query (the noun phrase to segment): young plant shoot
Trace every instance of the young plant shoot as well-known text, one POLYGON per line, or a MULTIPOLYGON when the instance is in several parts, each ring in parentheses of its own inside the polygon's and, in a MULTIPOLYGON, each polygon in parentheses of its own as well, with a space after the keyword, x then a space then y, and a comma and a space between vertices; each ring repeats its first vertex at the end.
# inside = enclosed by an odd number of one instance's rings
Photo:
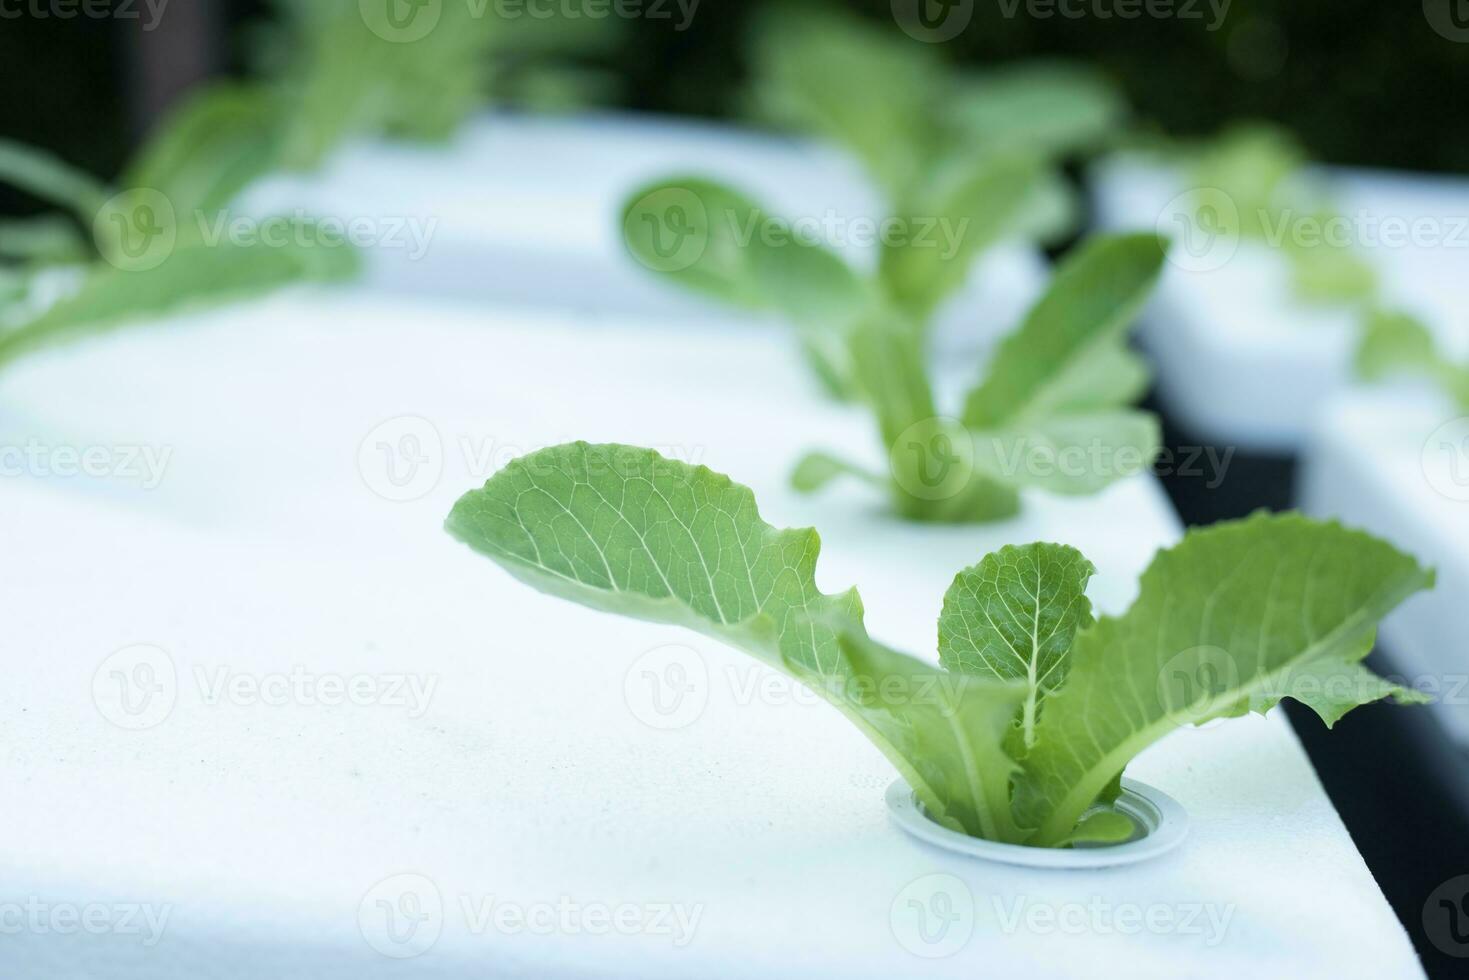
POLYGON ((1352 707, 1391 696, 1414 702, 1423 698, 1372 674, 1359 663, 1372 647, 1376 622, 1409 595, 1432 584, 1432 574, 1389 545, 1365 534, 1294 515, 1261 515, 1190 532, 1179 545, 1159 552, 1141 578, 1135 603, 1119 617, 1095 617, 1084 590, 1095 568, 1073 547, 1041 543, 1004 547, 956 575, 937 624, 939 667, 890 648, 868 636, 857 591, 824 595, 814 580, 820 541, 814 529, 777 529, 761 521, 752 491, 715 472, 666 459, 649 449, 578 442, 546 449, 516 460, 457 502, 446 522, 451 534, 536 589, 601 610, 690 628, 729 644, 798 679, 838 708, 897 767, 934 821, 975 837, 1042 847, 1124 840, 1135 831, 1130 819, 1111 808, 1124 768, 1139 752, 1178 727, 1270 709, 1284 697, 1295 697, 1332 725, 1352 707))
POLYGON ((295 281, 347 279, 357 270, 357 256, 340 233, 328 234, 314 222, 281 215, 250 220, 249 241, 232 239, 235 218, 228 208, 245 186, 274 169, 315 167, 346 138, 369 135, 437 141, 449 137, 470 113, 494 97, 558 105, 578 101, 593 76, 566 70, 543 56, 596 51, 621 31, 615 19, 582 16, 574 3, 558 17, 507 19, 462 4, 404 5, 404 10, 372 13, 353 0, 276 0, 281 26, 260 33, 260 83, 209 86, 170 114, 112 188, 38 150, 0 141, 0 178, 66 212, 4 224, 0 251, 0 363, 40 346, 130 319, 167 314, 192 304, 248 298, 295 281))
POLYGON ((616 40, 626 25, 618 18, 590 15, 583 0, 568 0, 531 16, 504 16, 497 7, 471 3, 419 3, 364 5, 355 0, 274 0, 280 26, 265 32, 256 58, 263 75, 272 79, 283 115, 282 164, 288 168, 313 169, 346 138, 379 137, 422 142, 447 142, 470 115, 492 101, 559 107, 583 104, 615 88, 616 80, 566 61, 570 57, 596 54, 616 40))
POLYGON ((859 161, 887 201, 874 276, 856 273, 834 254, 734 188, 693 175, 662 179, 631 192, 623 210, 624 234, 630 251, 641 263, 683 287, 744 308, 775 312, 797 323, 809 360, 829 392, 848 399, 859 392, 841 333, 860 317, 882 317, 913 331, 921 344, 940 305, 965 283, 979 256, 1003 239, 1055 241, 1075 228, 1076 197, 1059 171, 1060 161, 1101 144, 1125 115, 1124 103, 1109 84, 1083 67, 1044 62, 973 75, 950 67, 930 47, 884 32, 836 9, 777 7, 758 17, 751 48, 753 75, 748 109, 763 120, 837 144, 859 161))
POLYGON ((1160 430, 1153 414, 1128 407, 1148 388, 1149 370, 1126 345, 1127 329, 1142 307, 1161 271, 1167 244, 1150 234, 1093 238, 1068 257, 1018 329, 1001 342, 979 382, 969 392, 957 418, 942 416, 916 347, 881 319, 866 320, 852 334, 852 363, 877 419, 882 441, 888 450, 888 473, 880 474, 822 451, 804 457, 792 477, 797 489, 811 493, 838 476, 853 476, 886 488, 894 510, 910 520, 971 522, 1003 519, 1019 511, 1021 489, 1031 488, 1066 495, 1092 494, 1151 465, 1160 443, 1160 430))
POLYGON ((1377 310, 1370 314, 1356 356, 1357 373, 1363 380, 1378 381, 1393 376, 1411 376, 1426 379, 1435 384, 1461 408, 1469 412, 1469 363, 1455 362, 1440 350, 1426 325, 1411 315, 1399 312, 1377 310))
POLYGON ((1127 109, 1116 88, 1088 68, 1059 62, 1022 63, 984 72, 968 72, 944 62, 935 45, 916 44, 902 35, 875 27, 839 8, 771 6, 757 18, 749 50, 752 67, 748 109, 757 119, 835 143, 856 158, 893 204, 893 214, 934 214, 935 201, 928 191, 958 173, 974 172, 986 157, 1024 155, 1032 160, 1036 173, 1019 206, 1019 231, 1049 242, 1073 230, 1078 212, 1074 193, 1060 171, 1058 162, 1098 148, 1119 129, 1127 109))
POLYGON ((0 140, 0 179, 61 210, 6 224, 0 260, 14 288, 0 296, 0 365, 27 351, 128 320, 168 314, 186 306, 252 297, 296 281, 341 279, 356 273, 356 253, 345 241, 322 238, 312 223, 285 217, 251 222, 260 233, 240 242, 231 238, 229 205, 242 189, 274 165, 277 134, 271 102, 259 88, 218 84, 192 97, 166 118, 118 180, 121 189, 109 187, 43 151, 0 140))
MULTIPOLYGON (((1265 123, 1242 123, 1231 127, 1207 145, 1188 153, 1194 186, 1193 215, 1181 220, 1183 236, 1204 236, 1206 242, 1219 235, 1236 235, 1278 248, 1290 264, 1292 286, 1297 297, 1309 303, 1354 305, 1370 301, 1378 287, 1373 270, 1349 243, 1334 240, 1327 230, 1342 223, 1320 181, 1309 174, 1304 150, 1288 132, 1265 123)), ((1183 242, 1186 247, 1195 247, 1192 238, 1183 242)))
POLYGON ((666 178, 632 191, 623 208, 623 232, 627 247, 637 261, 678 286, 745 310, 775 313, 794 324, 811 365, 827 390, 840 397, 854 398, 859 390, 851 361, 850 336, 860 321, 882 317, 910 333, 920 355, 932 313, 964 282, 977 257, 1013 230, 1026 190, 1036 177, 1029 159, 996 156, 979 161, 973 169, 931 187, 923 209, 890 216, 904 234, 881 236, 876 272, 859 272, 833 251, 733 187, 694 176, 666 178))
POLYGON ((1090 494, 1149 465, 1160 441, 1154 417, 1127 407, 1147 389, 1148 368, 1126 348, 1127 328, 1140 310, 1163 267, 1167 244, 1150 233, 1092 239, 1068 257, 1015 333, 1005 339, 956 419, 938 411, 912 306, 900 299, 895 281, 922 283, 930 298, 956 287, 975 250, 999 234, 1028 170, 994 162, 952 199, 950 214, 964 213, 971 232, 951 259, 911 245, 885 246, 877 275, 864 277, 829 249, 796 237, 746 233, 770 221, 753 202, 726 186, 695 179, 660 183, 635 194, 623 220, 627 242, 640 260, 682 285, 746 307, 778 309, 797 327, 810 362, 831 391, 864 399, 875 413, 883 445, 889 448, 890 474, 879 474, 822 452, 806 457, 793 475, 797 488, 812 492, 843 473, 887 488, 894 509, 908 519, 943 522, 990 521, 1014 515, 1025 486, 1066 494, 1090 494))

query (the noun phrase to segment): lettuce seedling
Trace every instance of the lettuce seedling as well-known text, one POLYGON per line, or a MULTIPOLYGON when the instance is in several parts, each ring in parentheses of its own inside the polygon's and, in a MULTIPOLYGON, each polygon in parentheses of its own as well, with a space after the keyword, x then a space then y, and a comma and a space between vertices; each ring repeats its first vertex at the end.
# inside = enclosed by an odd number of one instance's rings
POLYGON ((928 188, 922 209, 890 216, 884 224, 902 231, 880 238, 876 273, 859 272, 819 241, 801 233, 796 225, 728 185, 694 176, 664 178, 633 190, 621 213, 624 239, 631 254, 644 266, 678 286, 743 309, 776 313, 795 325, 814 371, 831 393, 850 398, 857 390, 845 336, 858 319, 884 315, 910 332, 921 351, 934 310, 964 282, 977 257, 1011 231, 1036 174, 1029 159, 987 156, 968 171, 954 171, 928 188))
POLYGON ((1378 285, 1372 267, 1348 244, 1325 240, 1301 240, 1291 231, 1295 227, 1325 228, 1340 219, 1320 181, 1309 176, 1305 151, 1289 132, 1265 123, 1240 123, 1224 131, 1216 139, 1190 153, 1195 192, 1194 228, 1210 234, 1233 234, 1277 246, 1290 264, 1293 290, 1301 300, 1322 304, 1354 304, 1367 302, 1375 295, 1378 285))
POLYGON ((852 364, 876 415, 883 444, 888 448, 889 473, 879 474, 825 452, 811 453, 799 463, 792 480, 797 489, 811 493, 838 476, 854 476, 886 488, 894 510, 909 519, 944 522, 992 521, 1010 516, 1019 509, 1019 491, 1029 488, 1065 495, 1091 494, 1150 465, 1160 445, 1160 429, 1154 415, 1127 407, 1145 392, 1151 372, 1126 345, 1127 329, 1142 308, 1160 272, 1167 244, 1151 234, 1102 237, 1090 240, 1061 263, 1049 287, 1014 332, 1001 342, 979 383, 968 393, 958 419, 940 416, 921 358, 906 337, 882 319, 866 320, 851 335, 852 364))
POLYGON ((239 243, 207 236, 240 191, 275 165, 279 132, 272 99, 260 88, 225 84, 206 88, 183 103, 159 126, 120 177, 121 193, 46 152, 0 140, 0 179, 61 210, 6 225, 0 255, 9 290, 0 289, 0 365, 26 351, 127 320, 166 314, 188 306, 256 296, 291 282, 336 280, 352 276, 358 267, 355 251, 344 242, 319 242, 311 223, 297 223, 301 234, 290 241, 239 243), (62 297, 31 302, 39 282, 65 280, 62 297))
POLYGON ((1372 647, 1376 622, 1407 596, 1432 584, 1432 574, 1382 540, 1296 515, 1264 515, 1190 532, 1177 546, 1159 552, 1141 578, 1137 599, 1120 617, 1095 617, 1084 591, 1095 568, 1073 547, 1042 543, 1005 547, 957 574, 938 621, 939 666, 886 647, 867 634, 857 591, 826 595, 816 586, 817 532, 774 528, 761 520, 752 491, 711 470, 666 459, 649 449, 578 442, 542 450, 516 460, 457 502, 447 520, 448 532, 538 590, 600 610, 698 630, 795 677, 842 711, 906 778, 931 818, 962 833, 997 841, 1046 847, 1125 839, 1135 828, 1110 807, 1130 759, 1176 728, 1268 709, 1287 696, 1307 704, 1330 726, 1354 706, 1388 697, 1424 700, 1368 671, 1360 662, 1372 647))
MULTIPOLYGON (((749 110, 763 120, 834 142, 859 160, 885 198, 876 275, 863 284, 839 260, 736 189, 691 174, 657 181, 631 192, 623 210, 623 232, 634 258, 678 284, 736 305, 781 313, 799 324, 808 356, 822 381, 837 395, 850 398, 857 389, 846 358, 826 328, 882 304, 923 339, 939 306, 965 282, 978 256, 1005 238, 1052 241, 1072 231, 1078 211, 1074 194, 1058 169, 1059 160, 1095 146, 1116 129, 1125 111, 1121 98, 1104 80, 1083 68, 1057 63, 1029 64, 981 74, 964 74, 941 61, 934 48, 870 25, 834 9, 770 8, 756 22, 749 110), (809 249, 780 248, 781 239, 809 249)), ((879 215, 850 215, 851 220, 876 220, 879 215)))
MULTIPOLYGON (((952 282, 964 259, 962 250, 953 263, 898 247, 886 250, 877 276, 865 277, 824 247, 792 237, 743 236, 741 230, 766 223, 758 207, 735 190, 706 181, 685 179, 645 188, 626 210, 625 231, 633 253, 680 285, 748 307, 778 309, 797 327, 814 370, 833 391, 862 397, 872 408, 890 461, 889 473, 875 473, 825 452, 808 455, 795 470, 794 485, 808 493, 845 474, 887 488, 894 509, 908 519, 944 522, 995 521, 1018 511, 1020 490, 1029 487, 1062 494, 1089 494, 1143 469, 1155 456, 1161 435, 1153 415, 1127 408, 1146 390, 1150 372, 1126 346, 1126 334, 1160 274, 1167 244, 1151 234, 1111 236, 1090 240, 1061 263, 1047 291, 998 350, 956 419, 940 414, 914 322, 895 298, 886 271, 901 266, 908 282, 921 273, 929 282, 952 282), (684 229, 680 245, 664 235, 674 226, 684 229)), ((1001 167, 982 174, 952 208, 998 231, 995 215, 1025 173, 1001 167)))
POLYGON ((582 104, 616 84, 604 74, 566 62, 570 57, 598 54, 620 35, 626 23, 581 7, 576 0, 525 17, 502 13, 497 5, 466 3, 388 3, 369 10, 357 0, 275 0, 277 26, 264 32, 256 60, 263 75, 272 80, 283 115, 283 166, 312 170, 346 138, 367 136, 423 142, 444 142, 451 138, 467 117, 490 101, 557 105, 582 104))
POLYGON ((1406 313, 1375 309, 1368 317, 1356 355, 1356 371, 1363 380, 1376 381, 1395 375, 1405 375, 1428 379, 1439 387, 1463 409, 1469 410, 1469 364, 1455 362, 1440 350, 1426 325, 1420 320, 1406 313))
POLYGON ((851 152, 888 196, 894 214, 932 214, 934 205, 926 192, 950 172, 970 172, 988 156, 1029 156, 1037 172, 1018 208, 1018 227, 1024 234, 1054 242, 1074 229, 1079 211, 1075 194, 1057 166, 1060 160, 1097 148, 1120 129, 1127 109, 1116 88, 1088 68, 1059 62, 1022 63, 984 72, 963 71, 942 60, 939 46, 915 42, 899 32, 874 26, 837 8, 775 6, 757 17, 749 49, 752 72, 746 108, 759 120, 827 140, 851 152))

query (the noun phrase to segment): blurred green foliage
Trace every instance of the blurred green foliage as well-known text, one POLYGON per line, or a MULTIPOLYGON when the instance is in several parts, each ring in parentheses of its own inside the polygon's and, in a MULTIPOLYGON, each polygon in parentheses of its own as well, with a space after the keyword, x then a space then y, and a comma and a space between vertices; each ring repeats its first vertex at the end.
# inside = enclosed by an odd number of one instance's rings
MULTIPOLYGON (((1036 57, 1088 61, 1120 85, 1143 126, 1181 136, 1205 136, 1237 118, 1261 118, 1284 125, 1296 134, 1312 158, 1336 163, 1469 173, 1469 127, 1462 124, 1459 94, 1469 89, 1469 44, 1454 43, 1432 30, 1419 4, 1385 4, 1364 0, 1231 0, 1221 26, 1212 31, 1206 3, 1201 19, 1026 17, 1023 5, 976 2, 968 29, 935 48, 950 59, 980 69, 1036 57)), ((49 149, 92 173, 117 173, 137 137, 127 125, 126 92, 132 24, 78 18, 6 20, 0 35, 0 72, 7 92, 24 92, 26 97, 0 100, 0 134, 49 149)), ((672 19, 625 21, 620 42, 595 59, 602 72, 546 74, 525 65, 502 84, 540 102, 563 103, 606 93, 610 78, 623 81, 612 96, 638 109, 736 116, 750 69, 746 42, 763 4, 703 2, 685 31, 672 19)), ((238 72, 250 66, 262 22, 276 0, 219 0, 228 67, 238 72)), ((890 0, 844 0, 844 7, 897 34, 890 0)), ((30 211, 27 201, 0 195, 0 212, 30 211)), ((801 6, 804 0, 782 0, 781 6, 801 6)))

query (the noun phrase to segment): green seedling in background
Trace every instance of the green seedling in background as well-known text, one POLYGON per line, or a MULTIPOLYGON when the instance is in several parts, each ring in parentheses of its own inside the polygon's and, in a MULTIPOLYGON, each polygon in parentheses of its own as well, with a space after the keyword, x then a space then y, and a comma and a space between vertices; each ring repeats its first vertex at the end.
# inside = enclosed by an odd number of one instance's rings
POLYGON ((1439 349, 1430 331, 1422 321, 1406 313, 1378 310, 1370 313, 1356 356, 1357 373, 1363 380, 1378 381, 1394 376, 1410 376, 1428 379, 1453 399, 1460 408, 1469 411, 1469 364, 1454 362, 1439 349))
POLYGON ((623 210, 623 234, 629 250, 640 263, 677 285, 743 309, 778 313, 795 326, 812 366, 827 389, 838 397, 852 398, 859 390, 847 339, 857 322, 880 308, 889 309, 922 350, 930 311, 962 284, 976 257, 1009 232, 1036 174, 1027 160, 995 157, 981 161, 975 170, 934 191, 937 207, 929 213, 893 215, 905 233, 883 237, 875 275, 858 272, 820 242, 804 238, 792 226, 734 188, 698 177, 668 178, 632 191, 623 210))
POLYGON ((852 360, 888 451, 889 473, 879 474, 825 452, 809 453, 798 465, 792 480, 797 489, 812 493, 839 476, 853 476, 886 490, 895 512, 911 520, 950 522, 994 521, 1014 515, 1020 507, 1020 491, 1029 488, 1065 495, 1092 494, 1151 465, 1160 444, 1160 429, 1153 414, 1128 407, 1146 392, 1151 375, 1145 363, 1126 346, 1127 331, 1151 292, 1164 262, 1167 244, 1151 234, 1093 238, 1067 258, 1018 328, 1001 342, 977 384, 968 393, 958 418, 940 416, 924 365, 913 344, 881 317, 865 321, 851 334, 852 360))
MULTIPOLYGON (((885 194, 895 215, 942 215, 951 186, 984 169, 981 162, 997 156, 1030 159, 1035 179, 1017 191, 1016 232, 1026 237, 1053 242, 1073 231, 1080 213, 1075 193, 1057 167, 1062 160, 1099 149, 1121 128, 1127 106, 1114 86, 1093 70, 1064 62, 1025 63, 984 72, 962 71, 942 60, 938 46, 919 43, 895 30, 882 29, 836 9, 769 6, 757 21, 749 47, 753 73, 745 111, 758 120, 829 141, 851 152, 885 194)), ((917 313, 927 314, 938 297, 921 281, 906 290, 899 279, 894 294, 911 300, 917 313)))
POLYGON ((448 532, 534 588, 599 610, 697 630, 787 673, 832 703, 887 757, 912 787, 932 820, 975 837, 1042 847, 1125 840, 1136 830, 1128 817, 1112 809, 1124 768, 1139 752, 1179 727, 1267 710, 1288 696, 1311 707, 1329 727, 1354 706, 1393 696, 1410 702, 1424 699, 1373 674, 1359 663, 1372 647, 1377 621, 1412 593, 1431 585, 1433 575, 1380 539, 1295 515, 1259 516, 1190 532, 1179 545, 1159 552, 1142 576, 1136 600, 1122 616, 1095 618, 1084 590, 1095 568, 1073 547, 1043 543, 1005 547, 959 573, 946 595, 938 624, 939 667, 890 648, 868 636, 857 591, 826 595, 815 584, 820 543, 815 530, 779 530, 761 520, 752 491, 722 475, 628 446, 573 443, 522 456, 458 501, 447 521, 448 532))
POLYGON ((1197 197, 1196 226, 1214 233, 1232 234, 1279 247, 1290 264, 1293 290, 1302 301, 1321 304, 1360 304, 1370 302, 1378 286, 1372 269, 1350 245, 1324 241, 1299 241, 1291 232, 1292 226, 1319 228, 1340 220, 1320 183, 1309 176, 1305 152, 1290 133, 1267 123, 1241 123, 1226 130, 1210 143, 1187 154, 1197 197))
MULTIPOLYGON (((945 522, 991 521, 1011 516, 1019 509, 1019 490, 1030 487, 1063 494, 1091 494, 1150 465, 1161 438, 1154 416, 1127 408, 1146 391, 1148 368, 1126 346, 1127 328, 1141 309, 1161 270, 1167 246, 1152 234, 1094 239, 1069 257, 1017 330, 1004 340, 956 419, 940 414, 918 332, 892 292, 885 270, 908 263, 884 256, 876 276, 863 276, 821 245, 742 232, 766 222, 757 206, 732 189, 703 180, 665 182, 636 192, 623 218, 627 242, 639 260, 684 286, 746 307, 776 309, 796 326, 812 364, 831 389, 861 397, 873 409, 891 472, 874 473, 827 453, 812 453, 799 463, 792 480, 801 491, 815 491, 840 475, 854 476, 886 490, 895 511, 908 519, 945 522)), ((1027 170, 1000 165, 972 182, 966 213, 993 235, 1004 225, 997 219, 1027 170)), ((953 281, 948 271, 968 258, 961 249, 949 264, 932 265, 934 281, 953 281)))
POLYGON ((223 84, 200 90, 164 119, 121 176, 118 187, 110 187, 45 152, 0 140, 0 178, 60 211, 7 223, 0 231, 0 261, 4 262, 0 291, 0 364, 30 350, 125 321, 167 314, 195 305, 250 298, 291 282, 336 280, 351 276, 357 270, 357 254, 346 242, 321 240, 311 223, 281 218, 293 231, 277 240, 240 243, 212 236, 231 201, 244 187, 271 169, 276 158, 278 130, 271 100, 258 88, 223 84))
POLYGON ((579 106, 602 100, 617 91, 617 79, 585 61, 615 44, 625 24, 615 17, 581 15, 574 6, 562 16, 500 16, 496 6, 458 2, 418 5, 380 4, 370 10, 355 0, 275 0, 279 23, 262 34, 256 61, 280 103, 283 129, 282 164, 293 169, 313 169, 342 141, 357 136, 440 143, 452 137, 464 120, 489 103, 543 109, 579 106), (409 16, 389 19, 395 6, 409 16))
POLYGON ((266 217, 253 224, 278 230, 277 242, 241 244, 213 238, 208 229, 250 183, 277 169, 314 167, 345 139, 359 135, 442 141, 487 101, 574 105, 594 88, 606 91, 605 79, 552 64, 549 55, 595 52, 617 34, 618 22, 605 17, 507 18, 464 4, 423 5, 408 20, 375 23, 356 0, 278 0, 278 22, 261 34, 259 83, 210 85, 192 96, 164 120, 112 188, 38 150, 0 142, 0 177, 63 211, 0 225, 0 362, 42 345, 128 319, 167 314, 197 303, 249 298, 293 281, 345 279, 358 269, 353 248, 319 233, 310 222, 266 217), (36 284, 59 269, 80 273, 58 299, 36 284))

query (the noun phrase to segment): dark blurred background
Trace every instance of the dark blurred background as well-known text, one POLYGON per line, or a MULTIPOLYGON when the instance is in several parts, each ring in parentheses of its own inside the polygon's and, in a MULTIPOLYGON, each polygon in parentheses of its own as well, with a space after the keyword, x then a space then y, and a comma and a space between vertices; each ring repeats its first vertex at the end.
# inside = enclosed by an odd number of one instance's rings
MULTIPOLYGON (((1040 55, 1091 59, 1123 86, 1143 122, 1180 136, 1209 134, 1231 118, 1253 116, 1279 121, 1297 132, 1312 154, 1327 162, 1469 173, 1469 126, 1465 126, 1464 93, 1469 91, 1469 45, 1450 42, 1433 31, 1419 2, 1232 0, 1220 30, 1205 29, 1214 16, 1207 0, 1197 0, 1198 19, 1118 19, 1005 16, 1001 0, 977 0, 971 26, 941 48, 955 59, 980 65, 1040 55)), ((238 74, 247 70, 250 29, 272 13, 266 0, 173 0, 157 31, 144 32, 136 20, 8 16, 0 21, 0 69, 8 97, 0 100, 0 134, 44 146, 98 174, 114 174, 161 96, 196 70, 238 74)), ((629 81, 623 101, 633 108, 719 116, 729 114, 743 78, 742 38, 759 4, 703 1, 688 31, 674 32, 667 21, 633 20, 610 65, 629 81)), ((845 5, 893 28, 890 0, 849 0, 845 5)), ((8 0, 3 9, 19 14, 28 0, 8 0)))

